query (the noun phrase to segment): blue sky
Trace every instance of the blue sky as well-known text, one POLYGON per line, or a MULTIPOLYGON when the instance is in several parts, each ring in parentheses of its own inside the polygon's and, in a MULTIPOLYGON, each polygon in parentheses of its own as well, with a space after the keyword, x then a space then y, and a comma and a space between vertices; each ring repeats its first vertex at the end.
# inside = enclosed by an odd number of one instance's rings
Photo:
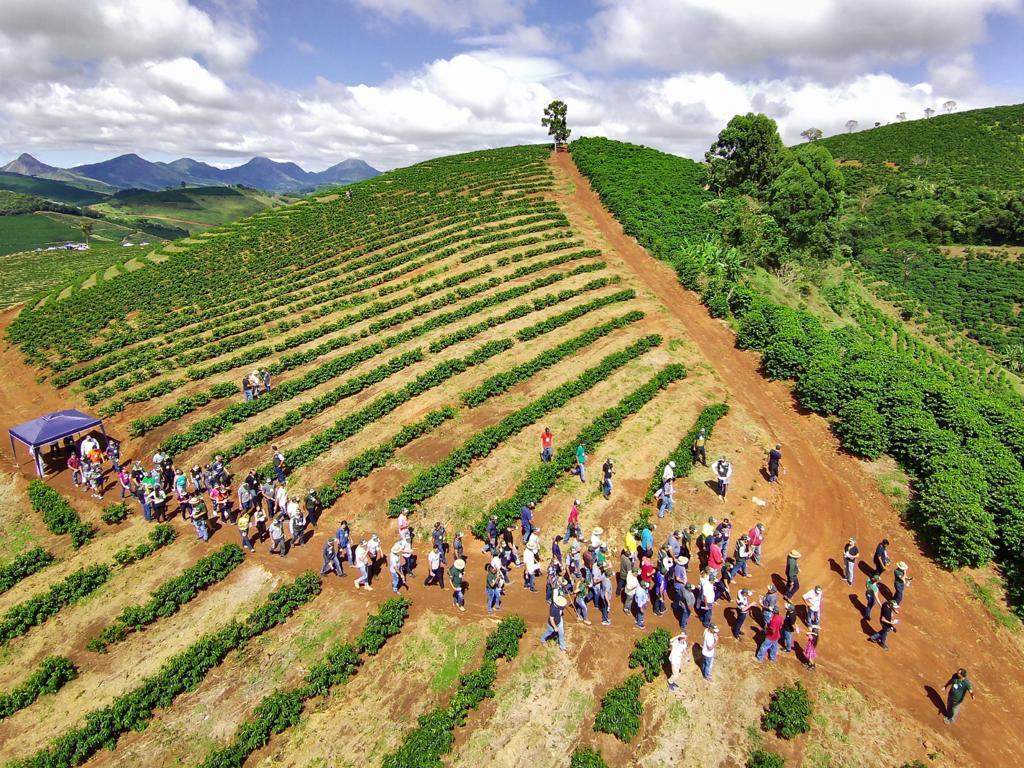
POLYGON ((955 100, 958 109, 1024 101, 1024 0, 817 0, 814 4, 787 0, 334 0, 289 2, 250 0, 0 0, 0 162, 27 150, 46 162, 66 166, 133 151, 153 160, 189 156, 226 166, 260 154, 318 170, 347 157, 361 157, 384 169, 452 152, 544 139, 539 113, 552 97, 566 100, 575 135, 610 135, 698 158, 731 114, 753 110, 771 114, 788 142, 809 126, 836 133, 851 118, 864 127, 955 100))

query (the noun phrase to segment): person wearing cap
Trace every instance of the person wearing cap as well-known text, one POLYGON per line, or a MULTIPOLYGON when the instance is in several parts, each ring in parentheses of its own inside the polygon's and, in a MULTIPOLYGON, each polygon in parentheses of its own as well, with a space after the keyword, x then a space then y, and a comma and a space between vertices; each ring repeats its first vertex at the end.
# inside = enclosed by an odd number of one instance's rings
POLYGON ((455 536, 452 543, 452 547, 455 558, 465 560, 465 555, 463 537, 463 532, 456 532, 455 536))
POLYGON ((447 557, 446 557, 448 546, 446 539, 447 537, 446 529, 441 521, 436 521, 433 527, 431 534, 432 545, 438 552, 440 556, 441 565, 447 565, 447 557))
POLYGON ((428 573, 424 582, 424 586, 435 584, 444 590, 444 565, 440 551, 435 547, 430 550, 427 555, 428 573))
POLYGON ((904 598, 904 591, 913 579, 907 575, 908 569, 908 564, 904 561, 898 562, 894 571, 894 594, 893 599, 898 603, 902 605, 904 598))
POLYGON ((823 598, 823 591, 821 586, 817 585, 811 590, 807 592, 802 596, 806 604, 807 610, 807 621, 808 625, 820 625, 820 621, 823 598))
POLYGON ((611 626, 610 615, 610 607, 612 595, 612 589, 609 569, 596 562, 592 568, 593 590, 593 597, 595 606, 602 614, 602 625, 611 626))
POLYGON ((666 539, 664 548, 667 549, 668 555, 674 559, 682 555, 682 538, 679 530, 675 530, 670 532, 666 539))
POLYGON ((315 526, 324 507, 317 494, 315 489, 310 488, 304 500, 304 504, 306 515, 306 520, 315 526))
POLYGON ((768 478, 770 483, 777 483, 782 456, 781 448, 781 444, 776 444, 774 448, 769 451, 767 462, 767 466, 768 478))
POLYGON ((498 539, 500 535, 500 529, 495 515, 491 515, 488 521, 486 528, 487 544, 484 551, 496 552, 498 548, 498 539))
POLYGON ((355 560, 354 564, 361 575, 354 582, 355 589, 364 588, 368 591, 372 591, 372 587, 370 583, 370 575, 369 571, 370 559, 366 541, 363 539, 355 549, 355 560))
POLYGON ((717 493, 720 501, 725 502, 729 484, 733 474, 733 469, 731 463, 727 460, 725 456, 721 456, 715 463, 714 467, 714 471, 717 481, 717 493))
POLYGON ((731 538, 732 530, 732 523, 728 517, 724 517, 716 527, 715 534, 719 542, 720 548, 723 558, 727 555, 729 542, 731 538))
POLYGON ((705 556, 713 538, 717 522, 714 517, 709 517, 706 522, 702 525, 700 533, 696 543, 699 549, 705 556))
POLYGON ((799 559, 801 555, 800 551, 793 549, 787 557, 786 570, 786 587, 784 593, 785 598, 792 598, 799 589, 799 559))
POLYGON ((946 715, 944 719, 947 724, 952 724, 955 720, 959 710, 968 692, 973 700, 975 696, 973 687, 968 678, 966 669, 960 667, 943 687, 944 690, 948 689, 946 705, 946 715))
POLYGON ((856 565, 859 552, 855 538, 851 537, 845 546, 843 552, 844 574, 845 579, 849 586, 853 586, 854 584, 856 565))
POLYGON ((201 496, 193 496, 190 500, 190 518, 199 538, 205 541, 209 541, 209 532, 207 520, 208 515, 205 503, 201 496))
POLYGON ((272 445, 272 452, 273 450, 272 462, 275 475, 278 482, 282 483, 286 483, 286 461, 285 457, 280 451, 276 445, 272 445))
POLYGON ((520 520, 522 540, 525 545, 528 541, 533 531, 533 519, 535 503, 531 501, 522 506, 520 512, 520 520))
POLYGON ((876 547, 873 557, 874 571, 877 576, 881 576, 886 569, 890 561, 888 551, 889 541, 886 537, 876 547))
POLYGON ((719 629, 717 625, 713 624, 705 629, 701 648, 702 652, 702 659, 701 668, 703 677, 709 681, 712 679, 712 671, 719 633, 719 629))
POLYGON ((536 592, 535 583, 535 578, 540 572, 540 568, 538 564, 537 557, 539 546, 528 544, 525 549, 523 558, 524 566, 523 576, 525 588, 532 592, 536 592))
POLYGON ((624 535, 624 549, 632 559, 636 559, 637 554, 639 547, 639 543, 637 539, 637 533, 634 529, 629 528, 624 535))
POLYGON ((696 604, 697 612, 703 626, 708 628, 712 623, 714 602, 716 598, 716 594, 711 572, 706 569, 702 572, 699 584, 699 593, 696 597, 696 604))
POLYGON ((707 568, 711 571, 713 580, 716 579, 724 563, 723 554, 721 550, 721 546, 719 542, 713 538, 707 552, 707 568))
POLYGON ((541 443, 542 447, 541 456, 542 462, 547 463, 552 460, 553 452, 553 434, 550 428, 546 427, 541 435, 541 443))
POLYGON ((271 521, 269 528, 269 535, 271 543, 269 550, 269 554, 278 554, 283 558, 286 554, 286 550, 284 542, 284 534, 282 522, 280 516, 275 516, 271 521))
POLYGON ((607 458, 602 466, 602 491, 603 495, 606 500, 610 498, 612 492, 613 484, 612 478, 614 473, 614 464, 612 459, 607 458))
POLYGON ((694 464, 698 461, 705 467, 707 467, 706 444, 706 430, 702 427, 695 438, 691 448, 694 464))
POLYGON ((296 499, 293 497, 289 500, 287 510, 290 536, 289 549, 303 545, 306 522, 301 508, 296 499))
POLYGON ((744 636, 743 627, 748 617, 751 604, 751 598, 753 594, 750 589, 740 589, 737 594, 736 607, 737 612, 736 619, 732 628, 732 635, 737 639, 744 636))
POLYGON ((749 577, 747 570, 748 560, 751 554, 751 549, 748 534, 744 533, 740 537, 736 545, 734 553, 734 562, 729 574, 729 580, 735 579, 737 573, 741 574, 745 577, 749 577))
POLYGON ((761 566, 762 548, 764 541, 764 535, 765 527, 763 523, 759 522, 749 530, 747 535, 749 540, 751 551, 751 558, 756 565, 761 566))
POLYGON ((541 646, 553 637, 557 639, 559 648, 564 652, 566 651, 563 616, 565 608, 567 604, 567 599, 561 594, 555 594, 550 604, 548 618, 545 630, 542 634, 540 640, 541 646))
POLYGON ((655 494, 655 497, 658 503, 658 517, 663 518, 669 513, 674 510, 674 496, 675 492, 674 485, 674 478, 663 479, 661 486, 655 494))
POLYGON ((402 546, 400 542, 396 542, 392 547, 389 553, 388 560, 388 569, 391 576, 392 584, 392 588, 395 594, 399 594, 400 590, 403 586, 408 587, 402 567, 402 546))
POLYGON ((668 680, 668 689, 674 691, 679 689, 677 682, 682 668, 682 664, 688 649, 688 638, 684 630, 670 639, 669 654, 669 660, 671 671, 671 675, 668 680))
POLYGON ((661 555, 660 566, 655 571, 653 577, 652 600, 654 614, 660 616, 665 612, 665 596, 667 589, 667 579, 669 574, 674 566, 674 562, 672 558, 671 559, 663 549, 661 555))
POLYGON ((502 578, 498 570, 493 561, 486 566, 486 574, 485 585, 487 596, 487 609, 488 615, 501 608, 501 596, 502 578))
POLYGON ((779 649, 779 645, 782 635, 782 631, 785 620, 784 615, 775 613, 765 627, 764 633, 764 637, 756 653, 755 657, 757 661, 762 662, 767 658, 772 662, 776 661, 779 649))
POLYGON ((577 615, 577 621, 581 621, 588 626, 592 624, 588 617, 587 601, 591 593, 591 589, 585 578, 581 575, 576 581, 573 591, 573 605, 577 615))
POLYGON ((325 542, 322 551, 323 562, 321 572, 322 576, 330 572, 334 573, 339 577, 344 576, 344 570, 339 555, 338 543, 336 537, 329 537, 325 542))
POLYGON ((335 538, 338 544, 339 557, 342 558, 352 564, 354 559, 351 540, 351 534, 347 520, 342 520, 335 534, 335 538))
POLYGON ((862 613, 862 618, 867 621, 871 621, 871 614, 874 606, 878 600, 879 592, 880 576, 872 574, 867 577, 865 591, 865 607, 862 613))
POLYGON ((881 612, 881 629, 870 636, 869 641, 875 642, 888 651, 887 644, 887 639, 890 633, 896 631, 896 626, 899 620, 896 616, 900 609, 900 604, 894 600, 888 600, 882 605, 881 612))
POLYGON ((458 608, 461 612, 465 612, 464 589, 464 579, 465 561, 461 558, 457 558, 449 569, 449 578, 453 591, 453 605, 458 608))
POLYGON ((688 583, 686 569, 687 561, 685 557, 674 558, 671 576, 673 595, 673 605, 679 620, 681 630, 685 628, 693 611, 695 600, 688 583))
POLYGON ((767 626, 778 611, 778 596, 777 589, 773 583, 768 589, 762 598, 760 603, 761 609, 761 622, 763 628, 767 626))

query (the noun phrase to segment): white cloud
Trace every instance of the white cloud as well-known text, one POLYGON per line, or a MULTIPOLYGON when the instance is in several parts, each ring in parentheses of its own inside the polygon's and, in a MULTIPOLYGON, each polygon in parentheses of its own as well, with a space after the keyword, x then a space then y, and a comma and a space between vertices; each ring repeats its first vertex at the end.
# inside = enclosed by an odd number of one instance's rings
POLYGON ((593 66, 643 65, 665 70, 718 71, 734 74, 778 71, 842 79, 858 71, 960 51, 984 38, 986 17, 994 12, 1010 12, 1020 8, 1020 0, 821 0, 814 2, 747 0, 604 0, 604 7, 589 23, 594 40, 583 58, 593 66))
POLYGON ((491 29, 520 22, 523 17, 527 0, 351 0, 354 4, 387 20, 398 22, 415 21, 437 29, 455 31, 463 31, 475 28, 491 29))

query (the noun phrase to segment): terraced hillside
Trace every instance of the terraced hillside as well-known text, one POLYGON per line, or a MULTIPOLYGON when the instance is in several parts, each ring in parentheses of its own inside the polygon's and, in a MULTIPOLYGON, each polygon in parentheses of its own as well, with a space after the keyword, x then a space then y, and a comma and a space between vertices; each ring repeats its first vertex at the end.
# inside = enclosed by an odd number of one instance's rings
MULTIPOLYGON (((544 566, 575 498, 584 532, 601 526, 612 561, 640 511, 653 512, 648 493, 668 456, 678 457, 677 507, 655 535, 727 514, 740 532, 761 519, 769 528, 765 565, 749 582, 760 595, 794 546, 803 548, 805 584, 825 583, 831 616, 818 679, 806 678, 820 704, 818 731, 795 745, 758 737, 797 763, 875 765, 881 753, 910 760, 934 751, 974 766, 1016 760, 1015 719, 998 705, 1021 694, 1021 682, 1004 673, 1017 648, 989 627, 962 580, 933 566, 859 461, 841 453, 823 418, 795 412, 786 386, 761 379, 756 355, 736 349, 732 334, 679 285, 674 272, 626 237, 567 156, 539 147, 516 147, 438 159, 252 217, 161 249, 160 260, 8 314, 0 411, 10 423, 72 403, 106 416, 106 431, 123 439, 122 456, 148 466, 158 450, 185 469, 222 455, 236 484, 252 470, 269 475, 275 444, 284 456, 290 492, 300 498, 313 488, 325 505, 302 544, 280 557, 263 541, 242 555, 236 526, 213 522, 210 541, 200 540, 170 500, 166 528, 144 521, 132 500, 123 521, 112 482, 102 503, 70 485, 66 471, 28 493, 19 477, 0 490, 0 583, 17 585, 1 593, 0 758, 16 766, 127 765, 452 765, 565 766, 577 744, 599 747, 609 765, 737 766, 752 745, 747 735, 776 685, 801 673, 791 659, 766 669, 752 662, 753 640, 724 638, 710 689, 687 663, 680 693, 669 692, 662 679, 633 689, 644 717, 636 735, 622 740, 593 728, 609 719, 601 699, 630 675, 627 662, 641 632, 616 609, 608 626, 568 622, 568 651, 536 645, 548 608, 513 568, 499 622, 485 611, 482 533, 491 514, 513 525, 524 501, 536 501, 544 566), (919 578, 889 655, 868 645, 828 561, 853 532, 872 543, 887 534, 919 578), (371 592, 354 589, 355 573, 319 575, 322 547, 346 519, 356 542, 378 533, 385 556, 398 535, 394 516, 409 507, 419 563, 401 600, 391 600, 385 563, 371 592), (920 688, 957 661, 954 645, 968 634, 986 644, 988 656, 971 673, 990 693, 963 716, 972 735, 943 730, 920 688), (449 590, 423 584, 434 522, 465 536, 467 611, 456 610, 449 590), (713 426, 708 455, 728 454, 736 468, 727 501, 715 499, 707 468, 685 461, 696 424, 713 426), (783 483, 770 485, 761 473, 765 450, 778 440, 786 447, 783 483), (271 388, 252 401, 242 398, 241 379, 257 368, 271 373, 271 388), (614 490, 605 500, 597 482, 606 457, 615 461, 614 490), (579 443, 589 454, 587 483, 569 474, 579 443), (540 462, 540 431, 555 432, 554 460, 540 462), (884 734, 857 724, 879 718, 894 723, 884 734), (725 723, 729 738, 704 739, 725 723)), ((677 628, 670 613, 648 617, 648 628, 677 628)), ((650 679, 658 678, 660 633, 652 642, 650 679)), ((715 617, 725 629, 731 606, 715 617)))

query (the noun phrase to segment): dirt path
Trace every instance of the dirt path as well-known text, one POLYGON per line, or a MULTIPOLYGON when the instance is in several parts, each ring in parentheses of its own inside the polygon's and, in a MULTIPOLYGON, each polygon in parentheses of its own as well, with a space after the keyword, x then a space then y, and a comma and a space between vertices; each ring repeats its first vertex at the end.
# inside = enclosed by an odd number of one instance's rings
POLYGON ((783 447, 786 475, 773 504, 766 509, 768 566, 777 573, 782 569, 784 553, 798 546, 803 554, 801 581, 806 589, 820 582, 827 592, 821 645, 831 674, 854 685, 868 697, 883 697, 928 728, 944 727, 929 686, 939 691, 953 669, 961 665, 968 667, 979 697, 950 733, 964 752, 978 765, 1014 765, 1023 760, 1015 704, 1024 692, 1020 675, 1007 675, 1007 669, 1019 669, 1020 653, 1015 645, 994 629, 990 617, 971 599, 961 578, 938 569, 922 552, 858 460, 841 453, 824 419, 798 413, 787 385, 768 381, 758 373, 758 355, 735 348, 733 334, 724 324, 711 318, 694 294, 682 289, 670 267, 654 259, 622 230, 566 154, 558 154, 552 164, 575 184, 573 202, 595 221, 601 233, 685 327, 714 370, 726 381, 733 395, 783 447), (855 534, 866 556, 882 537, 889 537, 895 559, 905 559, 916 578, 908 593, 899 631, 892 637, 888 653, 867 642, 853 598, 861 596, 863 577, 849 590, 829 564, 830 558, 839 558, 844 541, 855 534))

